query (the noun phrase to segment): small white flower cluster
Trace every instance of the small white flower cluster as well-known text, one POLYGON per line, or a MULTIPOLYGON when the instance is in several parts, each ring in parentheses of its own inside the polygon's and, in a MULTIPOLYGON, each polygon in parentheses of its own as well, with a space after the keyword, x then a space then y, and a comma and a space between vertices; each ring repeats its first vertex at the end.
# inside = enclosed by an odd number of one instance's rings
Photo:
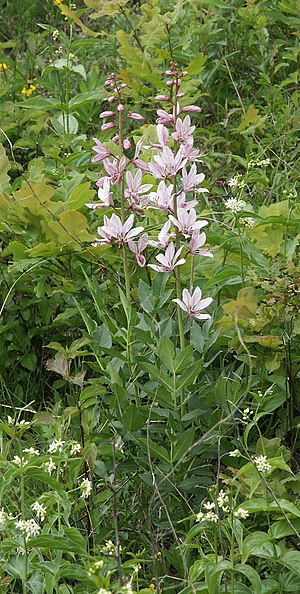
MULTIPOLYGON (((111 556, 115 556, 116 554, 116 547, 112 540, 108 540, 102 548, 101 546, 101 552, 106 555, 111 556)), ((120 549, 121 551, 121 546, 120 549)))
POLYGON ((131 594, 133 593, 131 581, 129 582, 121 588, 121 592, 124 594, 131 594))
POLYGON ((12 520, 15 518, 11 515, 13 514, 7 514, 9 513, 5 512, 3 506, 0 510, 0 530, 4 530, 8 521, 11 520, 12 520))
POLYGON ((37 518, 41 521, 45 521, 44 520, 46 516, 46 507, 42 504, 41 504, 37 501, 30 506, 32 511, 36 513, 37 518))
POLYGON ((230 452, 229 451, 229 456, 232 457, 240 457, 242 455, 240 451, 237 449, 234 450, 230 452))
POLYGON ((244 225, 249 228, 252 229, 254 228, 256 222, 254 218, 252 217, 244 217, 246 218, 242 218, 241 220, 244 225))
POLYGON ((242 178, 242 176, 241 174, 237 174, 228 181, 228 186, 231 188, 236 188, 241 189, 245 187, 245 182, 242 178))
POLYGON ((104 588, 100 588, 97 593, 98 594, 112 594, 111 591, 108 590, 104 588))
POLYGON ((16 455, 13 459, 12 462, 18 466, 22 467, 28 464, 28 460, 25 459, 25 457, 16 455))
POLYGON ((247 409, 244 409, 242 418, 244 421, 248 421, 251 420, 251 416, 254 414, 253 411, 252 412, 249 408, 245 408, 247 409))
POLYGON ((74 442, 70 447, 70 455, 73 456, 75 455, 81 451, 81 446, 78 442, 74 442))
POLYGON ((255 465, 258 471, 263 473, 266 472, 270 471, 272 467, 271 466, 268 462, 267 460, 267 456, 263 455, 261 455, 253 458, 253 462, 255 465))
POLYGON ((219 522, 218 521, 218 517, 216 513, 211 511, 206 512, 208 513, 199 512, 196 516, 196 520, 199 522, 208 521, 215 523, 219 522))
POLYGON ((28 448, 25 448, 23 451, 24 454, 34 455, 39 456, 40 454, 39 450, 35 449, 32 447, 28 448))
POLYGON ((248 518, 249 514, 244 508, 240 507, 232 513, 237 519, 241 519, 243 520, 248 518))
POLYGON ((81 496, 83 499, 87 499, 91 493, 92 491, 92 483, 89 479, 85 478, 86 479, 83 479, 80 485, 81 495, 81 496))
POLYGON ((52 33, 52 37, 54 40, 58 39, 59 35, 59 30, 55 29, 52 33))
POLYGON ((36 523, 34 519, 31 519, 27 520, 18 520, 15 525, 16 528, 20 530, 23 534, 26 540, 38 535, 41 530, 41 527, 36 523))
POLYGON ((48 452, 51 453, 61 453, 63 448, 63 446, 65 443, 66 442, 60 439, 54 439, 52 443, 50 445, 48 449, 48 452))
POLYGON ((245 201, 237 198, 235 197, 231 197, 225 201, 225 208, 236 214, 241 211, 244 210, 247 205, 245 201))
POLYGON ((47 473, 51 476, 54 471, 56 470, 56 466, 51 457, 50 457, 49 461, 44 463, 43 466, 47 473))
POLYGON ((13 425, 17 428, 22 428, 30 425, 30 422, 23 420, 15 422, 15 420, 13 417, 9 416, 8 415, 7 420, 8 425, 12 426, 13 425))
POLYGON ((248 163, 248 168, 261 167, 265 167, 271 164, 270 158, 267 158, 263 159, 251 159, 248 163))
POLYGON ((218 507, 222 509, 222 511, 226 513, 229 512, 230 509, 228 505, 229 503, 229 498, 225 491, 222 489, 221 489, 218 494, 217 497, 217 501, 218 507))

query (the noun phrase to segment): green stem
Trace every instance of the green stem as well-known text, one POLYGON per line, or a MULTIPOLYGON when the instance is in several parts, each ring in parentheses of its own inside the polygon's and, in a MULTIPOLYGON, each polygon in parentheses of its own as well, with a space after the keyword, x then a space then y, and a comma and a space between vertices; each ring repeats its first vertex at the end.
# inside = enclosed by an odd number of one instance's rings
POLYGON ((240 251, 241 268, 242 286, 244 288, 245 281, 244 270, 244 260, 243 253, 242 238, 240 230, 240 225, 238 220, 236 218, 237 230, 239 239, 240 251))
MULTIPOLYGON (((23 594, 27 594, 28 568, 28 555, 26 537, 25 532, 24 534, 24 578, 22 586, 23 586, 23 594)), ((21 512, 22 520, 25 520, 25 487, 24 480, 23 467, 22 469, 22 473, 20 479, 21 502, 21 512)))
POLYGON ((230 572, 231 578, 231 594, 234 594, 235 587, 234 583, 235 575, 235 567, 234 546, 234 542, 235 540, 233 526, 233 512, 231 515, 231 539, 230 554, 231 568, 230 572))

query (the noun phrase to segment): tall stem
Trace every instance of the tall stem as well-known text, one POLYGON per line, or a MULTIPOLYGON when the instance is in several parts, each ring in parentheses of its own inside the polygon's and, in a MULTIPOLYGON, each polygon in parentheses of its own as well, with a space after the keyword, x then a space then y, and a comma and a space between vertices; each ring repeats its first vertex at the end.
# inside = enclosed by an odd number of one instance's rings
MULTIPOLYGON (((28 572, 28 555, 27 546, 26 535, 24 532, 24 577, 22 587, 23 585, 23 594, 27 594, 28 588, 27 590, 28 572)), ((22 473, 20 479, 21 501, 21 512, 22 520, 25 520, 25 491, 24 478, 23 467, 22 469, 22 473)))

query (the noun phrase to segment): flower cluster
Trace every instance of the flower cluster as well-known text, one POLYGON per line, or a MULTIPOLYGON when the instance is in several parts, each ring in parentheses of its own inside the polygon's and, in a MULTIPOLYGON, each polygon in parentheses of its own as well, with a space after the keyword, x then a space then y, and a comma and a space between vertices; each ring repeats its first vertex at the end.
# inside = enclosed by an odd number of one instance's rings
POLYGON ((85 478, 86 479, 83 479, 80 485, 81 495, 81 496, 83 499, 87 499, 91 493, 92 491, 92 483, 89 479, 85 478))
POLYGON ((9 69, 8 65, 4 62, 3 62, 1 63, 0 64, 0 71, 5 72, 9 69))
MULTIPOLYGON (((109 109, 100 113, 100 118, 105 121, 100 128, 104 131, 111 130, 114 135, 111 141, 118 147, 114 151, 112 142, 108 148, 95 138, 93 163, 103 162, 105 173, 98 181, 98 202, 85 204, 93 210, 113 208, 120 209, 120 215, 115 212, 109 217, 105 212, 102 223, 97 229, 99 237, 92 245, 96 247, 110 244, 129 249, 134 255, 137 266, 143 267, 147 265, 156 272, 175 273, 178 268, 185 263, 188 255, 193 258, 197 256, 212 257, 212 253, 204 247, 206 236, 202 230, 209 222, 197 218, 196 208, 199 198, 194 199, 208 190, 201 185, 205 178, 204 174, 197 172, 198 151, 194 146, 193 134, 195 127, 191 122, 190 113, 197 113, 202 110, 196 105, 180 106, 180 100, 185 96, 181 89, 182 80, 188 73, 184 71, 180 73, 176 62, 171 62, 170 69, 166 71, 169 95, 157 95, 156 100, 171 103, 171 111, 157 109, 157 142, 143 148, 143 138, 137 142, 133 158, 129 159, 124 154, 131 146, 131 142, 123 133, 131 120, 143 121, 143 115, 127 110, 123 98, 123 90, 127 84, 118 82, 113 72, 104 83, 111 93, 108 97, 109 109), (157 239, 149 237, 145 232, 144 225, 135 224, 136 217, 144 217, 148 209, 164 212, 168 217, 159 231, 157 239), (155 255, 156 263, 147 263, 146 252, 148 245, 162 251, 155 255), (153 177, 153 183, 144 183, 143 176, 144 172, 153 177), (146 162, 140 155, 142 148, 147 149, 146 162), (116 185, 120 185, 120 192, 113 191, 116 185)), ((202 299, 201 289, 197 287, 194 292, 183 289, 182 298, 172 300, 189 316, 198 319, 208 319, 211 315, 200 313, 213 302, 211 298, 202 299)))
POLYGON ((234 214, 236 214, 241 211, 242 211, 246 208, 247 204, 245 201, 236 197, 229 197, 225 202, 225 208, 229 210, 234 214))
MULTIPOLYGON (((112 540, 107 540, 109 541, 106 541, 105 545, 101 547, 101 552, 105 555, 111 556, 115 556, 116 554, 116 547, 112 540)), ((121 546, 120 549, 121 551, 121 546)))
POLYGON ((262 473, 268 472, 271 470, 271 466, 268 462, 267 460, 267 456, 263 455, 261 455, 253 458, 253 462, 258 471, 262 473))
POLYGON ((242 178, 242 176, 241 174, 237 174, 228 181, 228 186, 231 188, 241 189, 245 187, 245 182, 242 178))
POLYGON ((23 534, 26 540, 38 535, 41 530, 41 528, 36 522, 34 519, 30 519, 26 520, 18 520, 15 525, 16 528, 20 530, 23 534))
POLYGON ((37 517, 40 521, 44 521, 44 520, 46 516, 46 507, 42 504, 41 504, 37 501, 30 506, 32 511, 35 512, 35 513, 37 517))
POLYGON ((27 88, 24 86, 21 91, 21 94, 25 95, 28 99, 36 89, 36 86, 32 84, 29 84, 29 86, 27 88))
POLYGON ((261 167, 266 167, 270 165, 271 163, 270 158, 265 158, 263 159, 251 159, 248 163, 248 168, 261 167))

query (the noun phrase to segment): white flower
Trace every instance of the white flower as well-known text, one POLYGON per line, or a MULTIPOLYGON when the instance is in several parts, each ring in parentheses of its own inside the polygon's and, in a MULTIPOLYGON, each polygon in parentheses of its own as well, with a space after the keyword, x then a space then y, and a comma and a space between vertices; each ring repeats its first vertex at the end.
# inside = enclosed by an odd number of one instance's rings
POLYGON ((231 197, 225 201, 225 207, 230 210, 235 214, 245 209, 246 205, 247 206, 245 201, 234 197, 231 197))
POLYGON ((209 510, 211 510, 215 508, 215 506, 214 502, 205 502, 203 505, 204 509, 209 510))
POLYGON ((55 439, 50 445, 48 449, 48 452, 51 453, 57 453, 57 452, 61 453, 63 448, 63 446, 65 443, 66 442, 60 439, 58 440, 55 439))
POLYGON ((105 588, 100 588, 97 593, 98 594, 112 594, 111 591, 104 589, 105 588))
POLYGON ((12 462, 17 465, 22 467, 23 466, 24 466, 29 463, 28 462, 23 456, 21 457, 17 455, 13 458, 12 462))
POLYGON ((41 530, 41 527, 36 523, 34 519, 29 519, 31 520, 19 520, 15 523, 15 527, 21 531, 24 535, 25 538, 28 539, 32 537, 37 536, 41 530))
POLYGON ((245 422, 246 421, 250 420, 250 417, 254 414, 253 411, 252 412, 249 408, 245 408, 247 409, 244 409, 242 418, 245 422))
POLYGON ((247 217, 242 219, 242 223, 247 227, 251 229, 254 228, 256 222, 254 218, 252 217, 247 217))
POLYGON ((70 455, 73 456, 81 451, 81 445, 77 442, 75 442, 75 443, 71 445, 70 451, 70 455))
POLYGON ((5 512, 3 506, 0 510, 0 530, 2 530, 4 529, 9 518, 9 515, 5 512))
POLYGON ((56 470, 56 466, 51 457, 48 462, 45 462, 43 466, 50 476, 52 473, 52 472, 56 470))
MULTIPOLYGON (((101 552, 106 555, 113 556, 116 554, 116 547, 112 540, 108 540, 102 548, 101 546, 101 552)), ((121 546, 120 549, 121 551, 121 546)))
POLYGON ((92 483, 89 479, 86 478, 81 482, 80 486, 81 492, 81 496, 83 499, 87 499, 91 493, 92 489, 92 483))
POLYGON ((249 515, 249 513, 243 508, 241 507, 234 511, 234 516, 239 519, 246 519, 249 515))
POLYGON ((218 494, 217 499, 218 506, 224 510, 224 511, 228 511, 229 508, 227 507, 229 506, 225 505, 229 503, 229 499, 227 494, 226 493, 223 489, 221 489, 218 494))
POLYGON ((215 513, 211 511, 209 511, 206 515, 205 520, 210 521, 216 523, 218 522, 218 515, 215 513))
POLYGON ((241 452, 237 449, 234 450, 230 452, 229 451, 229 456, 232 457, 239 457, 241 456, 241 452))
POLYGON ((37 450, 32 447, 28 448, 25 448, 23 451, 23 453, 26 453, 30 455, 38 455, 36 456, 40 455, 40 454, 39 450, 37 450))
POLYGON ((261 455, 253 458, 253 462, 259 472, 268 472, 270 469, 271 471, 271 465, 268 463, 267 458, 265 455, 261 455))
POLYGON ((42 521, 44 521, 46 514, 46 507, 42 504, 41 504, 37 501, 30 506, 32 511, 34 511, 36 514, 37 518, 41 520, 42 521))

